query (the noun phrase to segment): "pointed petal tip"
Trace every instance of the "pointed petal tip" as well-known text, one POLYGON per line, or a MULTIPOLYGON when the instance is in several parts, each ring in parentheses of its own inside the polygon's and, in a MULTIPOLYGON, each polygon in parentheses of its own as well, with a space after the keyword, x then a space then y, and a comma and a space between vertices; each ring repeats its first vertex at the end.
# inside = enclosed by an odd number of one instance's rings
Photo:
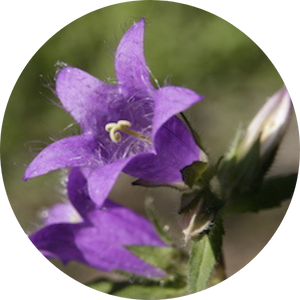
POLYGON ((144 26, 146 22, 145 17, 142 17, 139 21, 135 22, 133 26, 131 27, 138 27, 136 26, 144 27, 144 26))
POLYGON ((131 34, 135 32, 135 34, 140 31, 141 33, 142 34, 143 34, 146 21, 145 22, 145 18, 141 18, 139 21, 132 23, 134 24, 130 26, 125 33, 122 38, 123 39, 127 37, 125 36, 130 36, 131 34))
POLYGON ((29 167, 26 169, 24 174, 22 178, 23 181, 27 181, 29 179, 45 174, 46 173, 40 172, 37 171, 37 170, 30 168, 30 164, 29 167))
POLYGON ((37 172, 35 172, 30 169, 32 169, 30 163, 29 165, 26 169, 22 178, 23 181, 27 181, 27 180, 32 178, 37 176, 33 174, 37 172))

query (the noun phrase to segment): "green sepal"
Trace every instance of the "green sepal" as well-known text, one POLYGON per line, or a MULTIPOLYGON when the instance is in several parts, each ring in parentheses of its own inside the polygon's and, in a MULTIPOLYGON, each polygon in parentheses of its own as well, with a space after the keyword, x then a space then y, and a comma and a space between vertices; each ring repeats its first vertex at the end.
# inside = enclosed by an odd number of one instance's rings
POLYGON ((216 220, 215 224, 208 234, 203 234, 198 241, 192 241, 191 252, 189 261, 188 266, 189 266, 188 283, 190 293, 195 293, 205 289, 208 284, 213 271, 218 262, 219 258, 221 254, 222 244, 222 239, 224 232, 222 221, 219 216, 216 220))
POLYGON ((184 182, 191 188, 193 188, 194 184, 201 179, 201 178, 207 169, 208 167, 208 163, 199 161, 194 161, 192 164, 187 166, 180 170, 184 182))
POLYGON ((155 212, 153 206, 153 202, 152 200, 148 200, 145 204, 146 213, 148 217, 148 218, 152 223, 157 233, 161 239, 163 241, 168 244, 173 244, 173 239, 169 236, 167 232, 162 225, 155 212))
POLYGON ((125 246, 125 248, 145 262, 163 270, 164 270, 169 274, 173 276, 172 274, 182 274, 186 271, 184 269, 184 265, 187 259, 187 255, 183 252, 177 248, 173 247, 167 247, 169 246, 164 247, 142 246, 125 246))
POLYGON ((218 176, 223 194, 223 197, 227 199, 232 197, 238 195, 254 190, 258 188, 262 180, 261 170, 260 149, 260 142, 258 138, 246 155, 243 158, 239 158, 239 144, 234 143, 233 147, 230 151, 224 158, 222 162, 218 171, 218 176))
POLYGON ((204 147, 201 141, 199 134, 195 131, 186 117, 183 113, 180 113, 181 116, 188 127, 192 135, 197 146, 200 148, 201 152, 201 160, 204 161, 209 161, 209 156, 207 152, 206 152, 204 147))
POLYGON ((231 214, 243 213, 248 212, 257 212, 264 209, 268 209, 280 206, 283 201, 292 197, 295 187, 298 175, 297 173, 284 176, 275 176, 265 179, 260 188, 256 193, 249 194, 244 195, 239 198, 235 198, 231 199, 223 209, 224 213, 231 214))
POLYGON ((208 214, 212 213, 215 215, 221 209, 224 204, 224 201, 223 201, 215 194, 208 189, 210 188, 205 188, 198 190, 194 190, 190 192, 183 193, 181 199, 181 206, 179 212, 180 215, 184 212, 192 209, 195 208, 200 201, 203 201, 203 205, 201 211, 203 213, 208 214))

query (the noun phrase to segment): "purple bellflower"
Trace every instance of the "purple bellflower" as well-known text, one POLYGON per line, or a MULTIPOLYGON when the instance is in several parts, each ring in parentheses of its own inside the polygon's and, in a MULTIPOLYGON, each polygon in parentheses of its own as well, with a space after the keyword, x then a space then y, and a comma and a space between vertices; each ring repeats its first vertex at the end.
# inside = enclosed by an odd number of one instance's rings
POLYGON ((66 67, 61 69, 56 78, 56 93, 66 111, 70 113, 81 126, 82 134, 65 138, 55 142, 42 150, 25 171, 24 180, 47 173, 56 169, 68 167, 81 167, 88 182, 89 195, 97 205, 101 207, 117 178, 122 171, 132 176, 148 181, 169 183, 182 182, 181 169, 200 159, 200 151, 187 127, 176 115, 203 98, 189 89, 172 86, 165 86, 156 90, 152 85, 148 68, 146 64, 143 50, 144 28, 145 22, 143 18, 131 27, 124 35, 120 42, 115 55, 115 69, 118 85, 107 84, 79 69, 72 67, 66 67))
POLYGON ((87 193, 86 181, 79 168, 73 168, 70 173, 68 184, 68 193, 70 202, 58 204, 52 207, 48 212, 44 227, 31 235, 30 239, 37 248, 48 258, 55 258, 60 260, 64 263, 74 260, 104 271, 121 270, 147 277, 160 277, 165 276, 165 272, 155 267, 148 264, 141 260, 124 247, 131 245, 166 246, 159 238, 150 222, 146 219, 127 208, 117 204, 107 199, 104 206, 100 209, 92 202, 87 193))

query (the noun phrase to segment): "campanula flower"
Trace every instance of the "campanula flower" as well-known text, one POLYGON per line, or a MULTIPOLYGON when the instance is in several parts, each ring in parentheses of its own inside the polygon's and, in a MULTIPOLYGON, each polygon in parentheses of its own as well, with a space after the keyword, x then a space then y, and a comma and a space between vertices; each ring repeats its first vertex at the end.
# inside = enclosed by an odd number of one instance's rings
POLYGON ((171 86, 166 86, 156 89, 152 85, 148 68, 146 64, 143 50, 144 28, 145 22, 143 18, 131 27, 124 35, 120 42, 115 55, 115 71, 118 84, 112 85, 103 82, 82 70, 72 67, 66 67, 61 69, 56 78, 56 92, 64 108, 81 126, 82 134, 65 138, 55 142, 44 149, 39 154, 28 167, 23 180, 47 173, 56 169, 68 167, 81 167, 88 181, 89 193, 94 202, 100 207, 119 175, 122 171, 130 175, 147 181, 168 183, 173 182, 182 182, 180 170, 191 163, 200 159, 200 151, 187 127, 176 115, 202 99, 198 94, 186 88, 171 86))
POLYGON ((165 272, 144 262, 130 252, 124 247, 129 245, 166 246, 160 239, 156 233, 152 225, 148 220, 129 209, 113 202, 109 200, 105 200, 105 205, 100 209, 93 203, 88 195, 86 185, 86 180, 78 168, 73 168, 70 173, 68 183, 68 194, 70 202, 58 204, 48 211, 48 216, 46 217, 44 227, 31 235, 30 238, 34 245, 48 258, 55 258, 61 260, 64 264, 74 260, 104 271, 121 270, 147 277, 160 277, 165 275, 165 272))

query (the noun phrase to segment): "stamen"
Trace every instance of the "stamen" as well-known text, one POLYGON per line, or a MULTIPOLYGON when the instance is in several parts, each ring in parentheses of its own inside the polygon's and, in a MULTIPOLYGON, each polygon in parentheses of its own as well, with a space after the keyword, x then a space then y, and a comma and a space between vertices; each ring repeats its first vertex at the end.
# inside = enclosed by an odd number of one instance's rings
POLYGON ((127 134, 146 141, 149 143, 152 143, 151 139, 143 135, 139 132, 137 132, 131 129, 128 128, 132 126, 132 123, 126 120, 120 120, 116 123, 109 123, 105 125, 105 129, 108 133, 109 131, 110 139, 114 142, 116 143, 120 142, 122 138, 121 135, 118 131, 121 131, 127 134))

